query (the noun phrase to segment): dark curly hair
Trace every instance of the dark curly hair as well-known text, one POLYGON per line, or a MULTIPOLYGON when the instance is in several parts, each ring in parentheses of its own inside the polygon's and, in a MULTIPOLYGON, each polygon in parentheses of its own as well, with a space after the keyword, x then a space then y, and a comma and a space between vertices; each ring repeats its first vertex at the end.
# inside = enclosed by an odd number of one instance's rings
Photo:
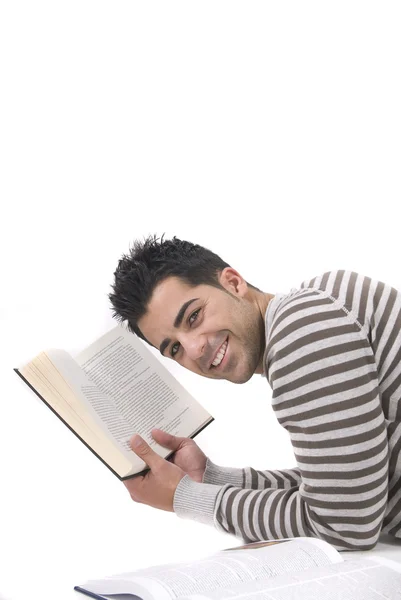
POLYGON ((149 343, 140 330, 137 324, 140 318, 146 314, 148 304, 155 288, 161 281, 171 276, 176 276, 186 283, 193 286, 205 284, 227 291, 219 284, 218 275, 223 269, 230 266, 217 255, 206 248, 190 242, 181 240, 174 236, 172 240, 164 240, 164 233, 160 239, 155 235, 151 235, 142 242, 136 240, 130 249, 128 254, 124 254, 118 263, 114 276, 113 292, 108 295, 110 301, 112 305, 113 317, 121 322, 126 321, 128 330, 149 343))

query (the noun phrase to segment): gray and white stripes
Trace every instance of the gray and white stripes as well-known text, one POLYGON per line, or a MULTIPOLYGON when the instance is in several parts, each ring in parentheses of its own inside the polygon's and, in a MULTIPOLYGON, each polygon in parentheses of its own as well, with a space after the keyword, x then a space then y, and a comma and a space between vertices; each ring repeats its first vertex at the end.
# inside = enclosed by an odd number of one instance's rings
POLYGON ((191 513, 192 494, 206 494, 210 500, 214 497, 212 520, 217 527, 250 541, 305 535, 324 539, 339 549, 367 549, 373 547, 381 530, 401 538, 401 293, 390 286, 350 271, 331 271, 302 284, 288 294, 277 294, 269 304, 266 316, 265 374, 273 390, 272 404, 278 421, 289 432, 297 464, 297 469, 284 471, 256 471, 250 468, 232 469, 219 467, 208 461, 203 484, 178 486, 175 499, 175 509, 178 515, 195 518, 191 513))

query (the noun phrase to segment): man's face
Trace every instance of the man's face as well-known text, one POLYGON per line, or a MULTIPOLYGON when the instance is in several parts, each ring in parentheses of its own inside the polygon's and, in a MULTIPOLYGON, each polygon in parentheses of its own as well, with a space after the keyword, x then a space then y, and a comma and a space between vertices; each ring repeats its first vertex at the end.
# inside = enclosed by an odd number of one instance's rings
POLYGON ((262 373, 262 361, 265 343, 264 334, 264 316, 255 302, 251 300, 250 290, 243 278, 233 268, 225 268, 219 278, 224 290, 208 285, 190 286, 177 277, 169 277, 156 286, 148 306, 147 312, 138 322, 139 329, 150 343, 162 352, 165 357, 171 358, 186 368, 202 376, 217 379, 224 379, 237 383, 243 383, 249 380, 255 372, 262 373), (212 362, 219 360, 225 354, 218 366, 212 366, 212 362))

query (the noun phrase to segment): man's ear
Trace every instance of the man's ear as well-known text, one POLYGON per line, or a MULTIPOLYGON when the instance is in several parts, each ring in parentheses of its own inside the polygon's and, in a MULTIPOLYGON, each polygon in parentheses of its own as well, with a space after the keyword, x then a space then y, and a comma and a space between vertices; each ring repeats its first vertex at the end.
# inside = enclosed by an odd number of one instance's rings
POLYGON ((219 276, 219 281, 222 286, 230 293, 235 296, 239 297, 243 297, 246 293, 248 289, 247 283, 240 273, 231 267, 225 267, 221 272, 219 276))

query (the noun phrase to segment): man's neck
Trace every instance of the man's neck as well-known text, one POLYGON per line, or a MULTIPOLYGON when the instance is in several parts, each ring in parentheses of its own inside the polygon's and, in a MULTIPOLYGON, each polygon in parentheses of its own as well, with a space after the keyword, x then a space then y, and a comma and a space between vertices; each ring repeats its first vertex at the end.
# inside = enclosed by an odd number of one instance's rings
POLYGON ((263 360, 265 351, 266 341, 265 321, 266 313, 269 304, 274 297, 274 295, 269 293, 258 292, 256 298, 256 303, 258 307, 260 314, 261 321, 263 325, 261 332, 262 337, 261 341, 263 350, 260 362, 256 370, 255 369, 255 374, 264 374, 264 367, 263 360))
POLYGON ((274 297, 274 295, 269 293, 259 292, 258 291, 256 299, 256 303, 259 309, 260 314, 264 321, 268 306, 270 302, 274 297))

